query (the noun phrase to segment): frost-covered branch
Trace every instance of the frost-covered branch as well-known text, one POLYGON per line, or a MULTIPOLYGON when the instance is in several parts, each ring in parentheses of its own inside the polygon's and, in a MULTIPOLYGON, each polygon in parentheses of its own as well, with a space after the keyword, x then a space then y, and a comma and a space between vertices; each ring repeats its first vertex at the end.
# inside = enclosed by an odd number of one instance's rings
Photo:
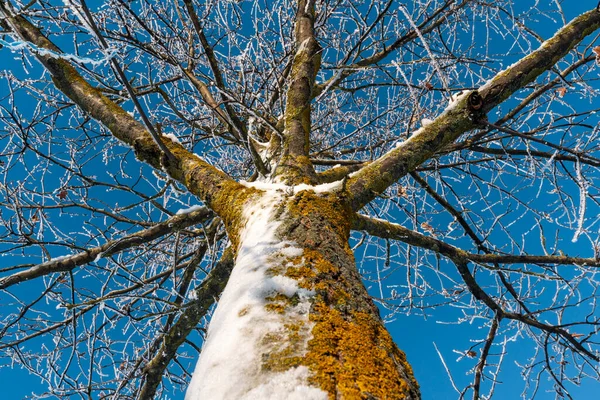
MULTIPOLYGON (((185 184, 191 192, 203 199, 218 213, 227 213, 226 209, 221 211, 216 203, 210 202, 224 190, 244 190, 241 186, 232 181, 228 175, 211 166, 202 159, 187 150, 180 144, 164 138, 163 142, 175 158, 175 162, 163 159, 162 152, 146 129, 127 112, 105 96, 96 88, 90 85, 72 65, 64 59, 45 54, 35 55, 49 72, 56 87, 94 118, 100 121, 112 132, 115 137, 134 148, 138 158, 156 168, 165 170, 175 179, 185 184)), ((41 31, 20 15, 14 15, 3 0, 0 4, 0 9, 11 29, 23 40, 30 42, 39 47, 61 53, 60 49, 44 36, 41 31)))
POLYGON ((398 240, 408 244, 421 247, 441 254, 447 257, 453 262, 469 290, 474 297, 482 302, 500 317, 517 321, 562 337, 580 352, 586 355, 592 360, 599 361, 600 359, 583 346, 575 337, 562 327, 546 324, 535 319, 535 314, 523 314, 507 311, 478 284, 468 266, 468 261, 483 264, 489 263, 508 264, 524 263, 529 264, 547 264, 600 266, 600 260, 563 256, 539 256, 517 255, 479 254, 470 253, 437 239, 426 236, 403 227, 397 224, 371 218, 357 214, 353 224, 353 229, 366 231, 379 237, 398 240))
MULTIPOLYGON (((316 85, 314 96, 319 96, 325 91, 338 86, 346 79, 355 73, 355 72, 376 64, 384 60, 396 51, 411 42, 419 38, 419 32, 421 36, 432 32, 446 21, 449 16, 459 11, 467 5, 472 0, 464 0, 458 4, 451 0, 448 0, 416 26, 416 29, 413 28, 377 53, 364 58, 349 65, 340 67, 339 72, 325 82, 316 85)), ((351 52, 343 59, 349 61, 351 52)))
POLYGON ((95 247, 79 253, 68 256, 58 257, 43 263, 34 266, 6 277, 0 278, 0 289, 5 289, 13 285, 53 273, 60 272, 71 271, 77 267, 118 253, 139 245, 150 242, 156 239, 176 231, 182 230, 194 225, 204 223, 215 216, 210 210, 204 208, 189 213, 176 215, 163 222, 159 223, 152 227, 130 235, 108 242, 103 245, 95 247))
POLYGON ((315 182, 316 180, 314 169, 308 158, 311 127, 311 101, 316 77, 320 67, 322 50, 315 36, 315 0, 299 0, 296 16, 294 36, 296 49, 289 79, 289 85, 286 95, 286 108, 285 108, 282 157, 274 174, 291 184, 315 182))
POLYGON ((228 280, 234 265, 233 249, 228 248, 199 287, 195 289, 195 299, 185 306, 186 308, 179 318, 164 336, 154 358, 143 367, 144 377, 144 383, 140 389, 138 400, 150 400, 154 398, 158 386, 161 382, 163 374, 171 360, 175 357, 178 349, 184 342, 189 334, 198 324, 221 294, 228 280))
POLYGON ((576 18, 560 30, 550 39, 542 44, 538 49, 498 74, 479 89, 456 99, 446 110, 431 123, 414 132, 411 137, 380 158, 352 175, 348 182, 348 189, 352 199, 353 209, 358 210, 367 204, 392 184, 458 138, 462 134, 476 128, 485 118, 485 114, 505 100, 516 91, 522 88, 554 65, 582 40, 600 27, 600 12, 595 9, 576 18))
POLYGON ((436 238, 427 236, 394 223, 365 216, 357 213, 353 225, 353 229, 358 230, 363 230, 372 235, 382 238, 398 240, 411 245, 421 247, 441 254, 451 259, 458 258, 463 258, 473 262, 485 264, 546 264, 569 265, 600 267, 600 259, 594 258, 590 258, 574 257, 562 255, 522 255, 500 254, 490 253, 486 254, 470 253, 436 238))

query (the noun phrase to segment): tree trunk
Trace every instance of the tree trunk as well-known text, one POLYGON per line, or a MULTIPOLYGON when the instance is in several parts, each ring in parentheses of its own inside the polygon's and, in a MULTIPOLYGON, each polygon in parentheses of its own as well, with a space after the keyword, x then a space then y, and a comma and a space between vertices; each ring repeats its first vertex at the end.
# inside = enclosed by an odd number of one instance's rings
POLYGON ((284 187, 257 192, 247 200, 240 215, 241 223, 227 225, 240 227, 229 235, 238 241, 235 268, 212 318, 203 349, 185 399, 360 399, 420 399, 419 389, 405 356, 396 346, 383 325, 377 309, 361 282, 348 241, 353 212, 345 199, 335 192, 322 192, 318 189, 299 191, 284 187))

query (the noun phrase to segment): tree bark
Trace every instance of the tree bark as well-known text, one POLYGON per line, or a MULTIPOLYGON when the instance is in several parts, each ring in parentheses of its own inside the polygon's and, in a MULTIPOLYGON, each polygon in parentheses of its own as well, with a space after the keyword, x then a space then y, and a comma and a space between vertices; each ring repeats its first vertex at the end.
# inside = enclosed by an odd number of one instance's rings
POLYGON ((215 312, 186 399, 216 398, 389 399, 420 399, 419 389, 405 356, 396 346, 380 319, 378 310, 361 282, 348 241, 353 215, 348 199, 337 192, 319 192, 318 187, 314 190, 272 189, 256 193, 243 205, 242 220, 239 224, 236 265, 215 312))

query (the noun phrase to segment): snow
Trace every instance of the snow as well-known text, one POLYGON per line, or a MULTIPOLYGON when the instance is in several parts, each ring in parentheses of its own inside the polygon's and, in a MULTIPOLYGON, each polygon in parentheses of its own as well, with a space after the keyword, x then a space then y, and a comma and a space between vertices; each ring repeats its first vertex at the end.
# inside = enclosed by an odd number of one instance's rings
POLYGON ((310 38, 308 38, 304 40, 299 46, 296 54, 299 54, 303 52, 307 51, 309 42, 310 42, 310 38))
POLYGON ((61 256, 54 257, 49 261, 54 262, 59 262, 67 259, 72 256, 70 255, 65 255, 61 256))
MULTIPOLYGON (((480 93, 485 91, 490 88, 496 77, 497 77, 505 73, 513 68, 522 61, 518 60, 513 63, 507 67, 497 73, 491 78, 482 85, 478 90, 480 93)), ((544 46, 546 42, 542 43, 542 47, 544 46)))
POLYGON ((23 49, 27 49, 41 56, 48 56, 57 59, 63 59, 67 61, 83 64, 89 64, 93 66, 99 66, 111 61, 109 60, 115 56, 116 51, 113 50, 106 52, 104 57, 97 59, 87 57, 83 57, 72 54, 62 53, 58 53, 51 50, 39 47, 29 42, 17 40, 12 42, 8 42, 3 39, 0 39, 0 46, 8 48, 12 52, 16 53, 23 49))
POLYGON ((329 183, 314 186, 306 184, 301 184, 294 186, 289 186, 283 183, 261 181, 249 182, 241 180, 240 183, 245 186, 254 188, 265 191, 277 191, 292 194, 296 194, 302 191, 312 191, 316 193, 329 193, 340 189, 342 185, 342 180, 336 181, 329 183))
POLYGON ((78 5, 74 2, 71 0, 63 0, 63 4, 73 12, 73 13, 82 24, 85 28, 92 36, 96 36, 93 28, 87 19, 79 9, 78 5))
POLYGON ((421 123, 422 127, 426 127, 426 126, 431 124, 432 122, 433 124, 433 120, 427 118, 423 118, 421 121, 421 123))
POLYGON ((272 220, 280 203, 299 188, 257 181, 251 184, 246 184, 266 191, 261 197, 246 206, 243 216, 246 222, 240 234, 240 243, 234 269, 224 290, 211 320, 199 359, 186 394, 185 400, 224 399, 241 400, 278 400, 282 399, 305 400, 324 400, 328 398, 327 393, 308 384, 309 370, 305 367, 298 367, 282 372, 261 371, 263 355, 286 346, 285 336, 288 334, 283 322, 297 324, 305 334, 304 352, 309 339, 313 324, 308 317, 310 305, 309 299, 314 296, 314 292, 298 287, 296 281, 287 277, 268 273, 272 267, 280 266, 291 257, 302 255, 303 251, 292 242, 280 240, 276 233, 281 222, 272 220), (267 298, 277 293, 298 297, 299 302, 286 312, 286 320, 282 321, 281 314, 266 311, 267 298), (275 343, 264 339, 268 337, 282 337, 281 342, 275 343))
POLYGON ((580 198, 578 214, 577 219, 577 228, 572 239, 572 243, 576 243, 579 237, 583 232, 583 226, 585 218, 586 208, 586 202, 588 194, 588 184, 584 178, 582 174, 581 167, 581 163, 579 159, 575 165, 576 169, 576 181, 579 187, 580 191, 580 198))
POLYGON ((280 379, 268 382, 252 390, 245 395, 242 399, 249 400, 295 400, 328 399, 327 394, 320 389, 306 386, 305 383, 308 379, 309 375, 309 371, 307 367, 302 366, 291 369, 280 374, 280 379))
POLYGON ((447 110, 453 107, 469 93, 468 91, 461 91, 451 96, 449 102, 448 107, 445 109, 447 110))
POLYGON ((186 214, 203 209, 203 206, 199 205, 194 205, 188 208, 181 209, 176 212, 176 215, 186 214))
POLYGON ((171 133, 166 133, 168 134, 163 134, 163 136, 168 138, 175 143, 180 144, 180 142, 176 135, 175 135, 171 133))

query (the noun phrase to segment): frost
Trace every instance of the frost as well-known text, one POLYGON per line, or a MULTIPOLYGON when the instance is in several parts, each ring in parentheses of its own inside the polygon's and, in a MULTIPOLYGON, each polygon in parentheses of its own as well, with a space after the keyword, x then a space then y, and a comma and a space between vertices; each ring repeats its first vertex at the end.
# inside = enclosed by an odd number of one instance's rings
POLYGON ((248 132, 251 133, 255 133, 256 129, 256 118, 253 116, 251 116, 248 120, 248 132))
POLYGON ((62 256, 54 257, 49 261, 55 262, 59 262, 64 260, 70 257, 70 255, 66 255, 62 256))
POLYGON ((425 49, 430 58, 435 69, 439 77, 443 87, 448 92, 448 87, 446 82, 446 78, 442 71, 438 62, 430 48, 426 40, 421 31, 413 19, 408 12, 405 5, 401 4, 399 8, 409 22, 411 26, 417 34, 425 49))
POLYGON ((103 256, 103 252, 99 252, 95 258, 94 261, 96 264, 103 256))
POLYGON ((282 379, 270 381, 255 388, 240 398, 246 400, 278 400, 282 399, 291 400, 325 400, 328 398, 327 394, 320 389, 306 386, 304 383, 309 379, 309 371, 307 367, 302 366, 291 369, 280 374, 282 379), (285 394, 283 398, 281 394, 285 394))
POLYGON ((413 86, 404 72, 400 65, 395 61, 391 62, 396 68, 396 69, 400 74, 405 82, 409 91, 410 95, 413 100, 415 104, 419 104, 419 99, 417 93, 414 92, 413 86))
MULTIPOLYGON (((291 321, 306 328, 308 336, 313 324, 307 317, 310 306, 309 298, 314 296, 314 292, 299 288, 296 281, 287 277, 268 274, 271 268, 282 265, 288 257, 299 256, 304 252, 292 242, 280 240, 275 233, 281 223, 273 220, 276 210, 289 192, 281 189, 283 185, 257 182, 251 185, 267 191, 258 200, 247 206, 243 214, 245 225, 240 234, 240 241, 235 266, 211 320, 204 345, 186 394, 186 400, 212 399, 278 400, 283 399, 308 400, 324 400, 328 397, 325 392, 308 384, 309 370, 305 367, 299 367, 280 372, 265 371, 260 368, 264 355, 274 351, 273 346, 285 346, 286 328, 280 314, 266 311, 267 298, 278 293, 289 297, 296 296, 299 300, 286 315, 286 323, 291 321), (264 339, 275 335, 281 337, 283 342, 274 344, 264 339)), ((310 338, 306 337, 305 346, 310 338)))
POLYGON ((307 51, 308 45, 309 41, 310 43, 310 38, 306 38, 299 46, 297 52, 297 54, 299 54, 303 52, 307 51))
POLYGON ((576 231, 572 239, 573 243, 577 242, 579 237, 583 232, 583 226, 585 217, 586 207, 586 203, 588 192, 588 184, 585 180, 582 174, 579 158, 575 165, 576 169, 576 182, 579 187, 580 191, 580 198, 578 214, 577 227, 576 231))
POLYGON ((106 53, 103 58, 96 59, 74 55, 72 54, 58 53, 47 49, 41 48, 29 42, 21 41, 8 42, 0 38, 0 47, 5 47, 13 52, 17 52, 21 50, 27 49, 41 56, 48 56, 57 59, 63 59, 67 61, 70 61, 81 64, 90 64, 93 66, 99 66, 104 64, 116 55, 114 50, 113 50, 106 53))
POLYGON ((95 33, 93 28, 90 24, 85 16, 80 11, 78 6, 74 1, 70 0, 63 0, 63 4, 73 12, 73 13, 91 35, 95 36, 95 33))
POLYGON ((195 153, 192 154, 202 162, 206 162, 206 160, 199 155, 195 153))

